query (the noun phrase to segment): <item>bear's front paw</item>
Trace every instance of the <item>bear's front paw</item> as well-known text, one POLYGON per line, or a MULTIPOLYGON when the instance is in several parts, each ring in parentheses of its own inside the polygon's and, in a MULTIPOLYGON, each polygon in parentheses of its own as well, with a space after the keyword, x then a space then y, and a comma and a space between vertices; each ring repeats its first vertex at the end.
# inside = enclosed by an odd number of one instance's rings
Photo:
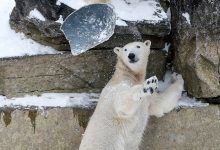
POLYGON ((144 81, 143 86, 143 92, 145 95, 149 95, 153 94, 158 87, 158 80, 156 76, 152 76, 154 77, 151 77, 144 81))

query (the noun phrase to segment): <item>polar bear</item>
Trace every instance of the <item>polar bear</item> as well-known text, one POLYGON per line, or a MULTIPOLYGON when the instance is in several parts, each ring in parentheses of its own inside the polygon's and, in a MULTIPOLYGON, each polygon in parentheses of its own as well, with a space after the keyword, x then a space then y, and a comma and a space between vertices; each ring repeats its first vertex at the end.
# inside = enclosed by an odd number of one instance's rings
POLYGON ((183 80, 181 75, 174 75, 172 84, 167 89, 160 93, 156 92, 158 85, 158 79, 154 76, 146 80, 145 79, 146 71, 150 49, 151 42, 148 40, 144 42, 133 42, 126 45, 122 48, 117 47, 113 49, 117 56, 117 61, 115 73, 111 79, 102 91, 96 108, 89 122, 82 139, 79 150, 138 150, 149 116, 152 115, 159 117, 172 110, 177 104, 177 102, 181 95, 183 88, 183 80))

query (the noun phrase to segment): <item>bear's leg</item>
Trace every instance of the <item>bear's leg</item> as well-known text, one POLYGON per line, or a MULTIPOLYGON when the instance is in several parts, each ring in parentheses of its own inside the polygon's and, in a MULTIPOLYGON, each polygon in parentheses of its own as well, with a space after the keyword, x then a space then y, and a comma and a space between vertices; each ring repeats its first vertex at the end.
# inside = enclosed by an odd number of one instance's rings
POLYGON ((123 118, 128 118, 133 116, 139 107, 143 100, 145 100, 146 97, 152 95, 155 91, 155 90, 158 86, 158 81, 156 77, 157 76, 155 76, 148 79, 142 84, 133 86, 128 90, 121 92, 120 92, 115 96, 117 97, 114 103, 115 112, 117 113, 118 117, 123 118))
POLYGON ((160 117, 164 115, 164 113, 168 113, 169 112, 177 106, 177 103, 179 99, 181 96, 183 89, 184 82, 181 75, 175 75, 177 74, 173 75, 173 82, 167 89, 160 93, 158 93, 152 96, 152 100, 149 107, 149 111, 150 115, 154 115, 155 116, 160 117))

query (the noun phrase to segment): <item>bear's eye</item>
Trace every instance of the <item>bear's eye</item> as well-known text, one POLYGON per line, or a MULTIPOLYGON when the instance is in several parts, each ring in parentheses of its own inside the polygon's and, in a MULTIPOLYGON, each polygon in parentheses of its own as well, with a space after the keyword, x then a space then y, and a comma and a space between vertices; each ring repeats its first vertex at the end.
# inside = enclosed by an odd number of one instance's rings
POLYGON ((124 51, 127 51, 127 49, 124 49, 124 51))
POLYGON ((138 45, 135 47, 140 48, 140 46, 138 45))

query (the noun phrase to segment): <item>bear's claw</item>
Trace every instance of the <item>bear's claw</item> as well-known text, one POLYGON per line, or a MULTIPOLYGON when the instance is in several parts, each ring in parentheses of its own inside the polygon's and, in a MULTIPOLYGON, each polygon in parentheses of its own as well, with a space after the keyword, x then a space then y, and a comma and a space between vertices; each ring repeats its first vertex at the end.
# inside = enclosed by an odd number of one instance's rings
POLYGON ((153 94, 158 87, 158 80, 156 76, 152 76, 154 77, 151 77, 146 80, 145 81, 143 84, 143 92, 148 95, 149 95, 153 94))

